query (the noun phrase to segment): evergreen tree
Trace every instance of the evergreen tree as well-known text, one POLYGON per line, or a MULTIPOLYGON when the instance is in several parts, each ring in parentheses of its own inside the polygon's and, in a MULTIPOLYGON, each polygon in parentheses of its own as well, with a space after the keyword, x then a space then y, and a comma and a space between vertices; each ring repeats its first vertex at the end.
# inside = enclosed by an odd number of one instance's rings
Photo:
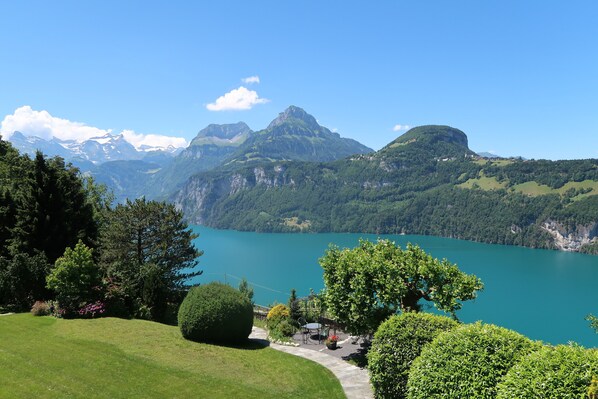
POLYGON ((292 322, 298 326, 298 320, 301 316, 300 302, 299 301, 296 294, 296 290, 293 288, 291 290, 289 299, 288 306, 290 310, 290 318, 292 322))
POLYGON ((32 254, 38 251, 45 253, 48 259, 52 263, 61 256, 67 247, 74 247, 79 240, 87 242, 93 241, 98 233, 91 206, 87 201, 86 194, 76 168, 65 166, 64 161, 58 157, 46 160, 42 153, 38 152, 33 162, 32 168, 26 173, 20 188, 16 194, 16 222, 12 231, 11 248, 12 253, 23 253, 32 254))
POLYGON ((194 270, 198 263, 197 259, 204 252, 196 250, 192 241, 198 236, 189 230, 187 225, 183 220, 182 213, 175 209, 173 205, 160 202, 138 199, 133 202, 128 200, 124 205, 119 204, 108 216, 108 221, 101 234, 101 266, 107 279, 121 292, 131 311, 136 312, 148 308, 153 319, 161 319, 165 303, 179 300, 181 291, 187 290, 189 279, 198 276, 203 272, 194 270))

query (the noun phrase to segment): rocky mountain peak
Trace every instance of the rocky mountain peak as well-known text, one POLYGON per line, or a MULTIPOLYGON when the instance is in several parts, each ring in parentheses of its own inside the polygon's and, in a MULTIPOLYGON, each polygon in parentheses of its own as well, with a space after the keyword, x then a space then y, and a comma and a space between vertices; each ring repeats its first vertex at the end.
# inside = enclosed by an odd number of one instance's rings
POLYGON ((291 105, 284 111, 279 114, 269 125, 267 129, 272 129, 283 124, 288 123, 299 122, 305 124, 308 128, 312 129, 316 129, 320 128, 320 126, 314 117, 301 108, 296 106, 291 105))

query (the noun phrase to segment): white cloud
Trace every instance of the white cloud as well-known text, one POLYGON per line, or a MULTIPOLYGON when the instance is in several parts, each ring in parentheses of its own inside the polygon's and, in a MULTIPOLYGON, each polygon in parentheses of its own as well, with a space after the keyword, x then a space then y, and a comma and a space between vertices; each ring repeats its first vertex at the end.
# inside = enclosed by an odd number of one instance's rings
POLYGON ((207 104, 206 108, 211 111, 238 110, 249 110, 255 105, 269 102, 269 99, 259 98, 259 97, 256 91, 249 90, 241 85, 239 88, 231 90, 231 91, 216 99, 214 103, 207 104))
POLYGON ((245 78, 242 79, 242 82, 248 84, 252 84, 256 83, 258 84, 260 83, 260 79, 259 76, 255 75, 256 76, 252 76, 245 78))
POLYGON ((128 142, 138 149, 142 148, 144 146, 164 148, 168 148, 170 146, 177 148, 185 147, 189 144, 184 138, 160 135, 152 134, 145 134, 137 133, 132 130, 123 130, 121 133, 128 142))
POLYGON ((409 130, 410 128, 410 126, 408 125, 402 125, 398 124, 393 127, 393 131, 409 130))
MULTIPOLYGON (((0 133, 4 139, 8 139, 15 131, 19 131, 27 136, 36 136, 44 139, 49 140, 55 137, 61 140, 74 140, 78 142, 82 142, 94 137, 99 137, 112 133, 112 129, 102 129, 95 127, 89 126, 79 122, 74 122, 66 119, 55 117, 45 110, 39 111, 34 110, 29 106, 18 107, 12 115, 6 115, 0 125, 0 133)), ((121 133, 126 140, 138 148, 144 145, 166 148, 170 145, 178 148, 187 146, 187 142, 184 138, 165 136, 153 134, 144 134, 136 133, 131 130, 123 130, 121 133)))
POLYGON ((29 106, 18 107, 13 114, 5 116, 0 126, 0 132, 4 138, 8 139, 12 135, 14 131, 19 131, 26 135, 37 136, 47 140, 56 137, 62 140, 70 140, 83 141, 93 137, 102 136, 112 131, 89 126, 79 122, 75 122, 65 119, 54 117, 48 112, 44 110, 40 111, 35 111, 29 106))

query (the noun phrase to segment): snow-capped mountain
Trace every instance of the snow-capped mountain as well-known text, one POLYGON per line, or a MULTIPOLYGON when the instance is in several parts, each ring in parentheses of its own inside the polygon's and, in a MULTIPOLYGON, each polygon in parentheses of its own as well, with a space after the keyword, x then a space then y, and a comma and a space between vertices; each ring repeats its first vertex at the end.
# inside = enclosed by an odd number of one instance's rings
POLYGON ((166 148, 150 146, 145 145, 138 149, 126 140, 122 134, 116 135, 107 134, 102 136, 91 138, 81 142, 73 140, 61 140, 55 137, 50 140, 46 140, 35 136, 25 136, 23 133, 16 131, 7 139, 22 153, 26 153, 33 156, 38 149, 48 156, 60 156, 66 160, 79 164, 83 161, 87 161, 97 165, 110 161, 133 160, 141 160, 150 155, 154 157, 158 154, 166 156, 174 156, 181 150, 170 145, 166 148))

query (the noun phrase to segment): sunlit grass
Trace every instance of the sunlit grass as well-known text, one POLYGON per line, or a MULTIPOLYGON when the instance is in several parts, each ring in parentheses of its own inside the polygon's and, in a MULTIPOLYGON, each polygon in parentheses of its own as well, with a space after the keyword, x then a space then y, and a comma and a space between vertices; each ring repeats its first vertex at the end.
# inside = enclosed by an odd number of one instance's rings
POLYGON ((50 317, 33 317, 29 313, 0 317, 0 397, 23 398, 184 398, 196 397, 217 398, 292 398, 296 397, 333 398, 345 397, 338 381, 327 369, 309 361, 254 344, 248 344, 242 347, 227 347, 195 343, 183 339, 177 327, 144 321, 109 318, 92 320, 61 320, 50 317))

